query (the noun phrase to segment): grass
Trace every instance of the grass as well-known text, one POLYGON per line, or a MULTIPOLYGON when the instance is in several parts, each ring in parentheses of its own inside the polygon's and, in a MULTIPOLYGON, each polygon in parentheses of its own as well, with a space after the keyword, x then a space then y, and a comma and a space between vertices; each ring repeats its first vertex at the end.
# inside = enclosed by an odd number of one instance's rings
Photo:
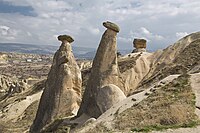
POLYGON ((199 124, 198 119, 198 118, 195 113, 195 96, 190 85, 189 78, 190 76, 186 74, 183 74, 168 84, 166 84, 162 87, 153 93, 149 95, 149 97, 141 102, 137 105, 130 108, 118 115, 115 121, 115 129, 122 131, 148 132, 154 130, 164 130, 170 128, 190 127, 194 127, 199 124))
POLYGON ((135 128, 131 129, 131 131, 136 132, 143 132, 158 131, 162 131, 168 129, 173 129, 184 128, 188 128, 197 127, 195 126, 199 125, 199 121, 191 121, 191 122, 180 125, 170 125, 166 126, 160 125, 153 125, 145 126, 141 128, 135 128))

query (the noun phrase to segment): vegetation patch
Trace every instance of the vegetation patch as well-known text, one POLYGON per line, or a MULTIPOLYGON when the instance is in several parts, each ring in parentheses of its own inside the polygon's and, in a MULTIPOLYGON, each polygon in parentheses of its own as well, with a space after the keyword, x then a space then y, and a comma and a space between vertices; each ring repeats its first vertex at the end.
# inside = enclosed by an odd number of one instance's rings
POLYGON ((101 124, 98 124, 95 128, 91 129, 88 131, 86 132, 89 133, 112 133, 112 131, 105 126, 104 123, 99 123, 101 124))
POLYGON ((155 125, 145 126, 141 128, 135 128, 131 129, 131 131, 136 132, 143 132, 158 131, 162 131, 168 129, 172 129, 185 128, 189 128, 196 127, 199 123, 199 121, 191 121, 190 123, 186 123, 181 125, 170 125, 166 126, 160 125, 155 125))
POLYGON ((171 82, 172 83, 167 84, 153 93, 149 95, 149 97, 141 102, 137 105, 130 108, 118 115, 115 121, 115 129, 122 131, 124 130, 127 131, 148 132, 154 130, 162 130, 170 128, 189 127, 193 127, 197 125, 198 123, 198 118, 195 113, 195 96, 192 91, 189 80, 189 75, 185 74, 184 74, 175 79, 171 82))

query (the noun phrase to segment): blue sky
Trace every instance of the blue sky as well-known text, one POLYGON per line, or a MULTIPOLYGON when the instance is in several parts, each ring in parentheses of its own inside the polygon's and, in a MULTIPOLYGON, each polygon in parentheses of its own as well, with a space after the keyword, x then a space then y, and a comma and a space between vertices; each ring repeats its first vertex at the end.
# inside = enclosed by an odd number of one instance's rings
POLYGON ((29 16, 34 16, 34 9, 30 6, 19 6, 21 5, 17 6, 11 4, 11 3, 4 1, 0 1, 0 13, 18 13, 22 15, 29 16))
POLYGON ((59 34, 68 34, 74 37, 75 41, 73 45, 84 47, 91 47, 96 48, 100 41, 102 35, 105 30, 101 23, 108 20, 117 23, 120 27, 121 30, 118 35, 117 41, 119 49, 132 49, 132 42, 134 38, 145 38, 148 42, 148 50, 155 50, 164 48, 173 43, 182 37, 194 32, 200 31, 200 0, 100 0, 27 0, 0 0, 0 42, 10 42, 27 43, 39 45, 60 45, 56 38, 59 34))

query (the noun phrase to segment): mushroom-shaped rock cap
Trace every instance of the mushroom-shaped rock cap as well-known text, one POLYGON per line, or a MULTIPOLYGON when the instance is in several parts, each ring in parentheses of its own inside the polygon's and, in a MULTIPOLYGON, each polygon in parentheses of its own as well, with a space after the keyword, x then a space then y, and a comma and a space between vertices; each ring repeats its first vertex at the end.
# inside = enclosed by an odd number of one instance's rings
POLYGON ((119 26, 114 23, 107 21, 108 22, 103 22, 103 26, 109 29, 113 30, 117 32, 121 31, 120 30, 119 26))
POLYGON ((138 39, 134 39, 133 44, 136 49, 141 48, 146 48, 146 42, 148 42, 144 39, 140 39, 136 38, 138 39))
POLYGON ((141 39, 137 38, 133 40, 133 44, 136 43, 144 43, 148 42, 144 39, 141 39))
POLYGON ((70 43, 72 43, 74 40, 71 36, 67 35, 59 35, 58 38, 59 41, 64 41, 65 40, 69 42, 70 43))

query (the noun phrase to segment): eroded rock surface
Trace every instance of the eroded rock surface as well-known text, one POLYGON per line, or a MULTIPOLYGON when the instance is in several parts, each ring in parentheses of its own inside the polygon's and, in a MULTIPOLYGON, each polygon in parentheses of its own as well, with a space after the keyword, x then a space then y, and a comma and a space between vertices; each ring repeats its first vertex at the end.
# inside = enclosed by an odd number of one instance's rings
POLYGON ((124 92, 126 92, 126 88, 124 84, 123 79, 121 78, 118 66, 117 60, 116 39, 117 33, 116 29, 114 30, 111 26, 111 28, 108 26, 117 25, 110 22, 107 25, 107 21, 102 24, 107 28, 108 28, 104 33, 103 35, 99 46, 95 57, 93 63, 91 70, 91 74, 88 81, 83 97, 83 102, 82 100, 81 106, 79 110, 78 115, 79 116, 85 113, 86 114, 92 117, 96 118, 102 114, 97 104, 97 97, 99 89, 100 89, 104 86, 109 84, 113 84, 117 86, 124 92))
POLYGON ((107 110, 109 109, 115 104, 125 99, 126 97, 122 91, 121 92, 120 88, 113 84, 108 84, 110 85, 107 85, 99 89, 99 91, 97 95, 97 104, 100 109, 101 113, 103 113, 107 110))
POLYGON ((62 41, 62 43, 58 51, 55 53, 52 66, 47 79, 44 91, 42 95, 37 113, 37 114, 31 129, 31 132, 39 132, 44 126, 48 124, 55 119, 60 117, 69 116, 75 114, 76 114, 77 110, 78 110, 81 99, 81 83, 82 85, 81 73, 73 55, 70 42, 74 42, 72 41, 73 39, 69 36, 63 35, 58 37, 58 40, 62 41))

